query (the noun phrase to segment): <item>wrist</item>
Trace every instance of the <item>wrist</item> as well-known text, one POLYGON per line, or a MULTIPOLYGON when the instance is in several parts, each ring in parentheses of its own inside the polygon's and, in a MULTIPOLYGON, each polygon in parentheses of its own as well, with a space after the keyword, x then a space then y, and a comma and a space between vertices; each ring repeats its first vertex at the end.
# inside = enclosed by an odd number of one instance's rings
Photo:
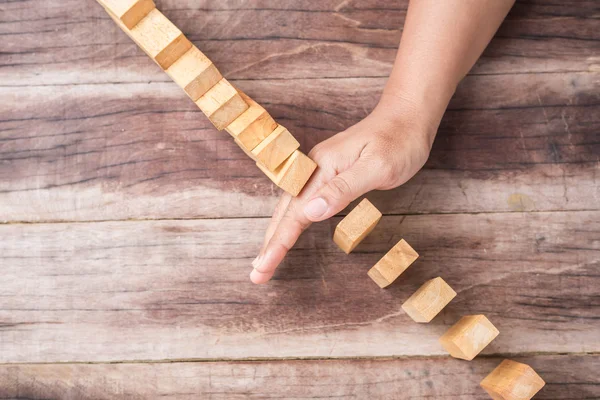
POLYGON ((445 111, 445 107, 433 107, 422 100, 401 91, 395 91, 385 90, 374 112, 381 116, 394 126, 406 128, 411 128, 403 130, 410 132, 426 142, 430 149, 435 138, 442 118, 445 111))

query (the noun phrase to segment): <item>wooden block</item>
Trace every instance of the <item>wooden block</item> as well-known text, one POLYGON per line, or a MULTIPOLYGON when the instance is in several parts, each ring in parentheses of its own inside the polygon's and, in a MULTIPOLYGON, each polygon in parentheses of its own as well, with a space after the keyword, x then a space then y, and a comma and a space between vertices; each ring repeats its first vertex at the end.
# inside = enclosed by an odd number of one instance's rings
MULTIPOLYGON (((252 152, 247 150, 243 144, 236 139, 235 142, 244 152, 244 153, 254 161, 257 162, 257 161, 256 157, 252 154, 252 152)), ((261 167, 258 162, 257 164, 262 171, 262 167, 261 167)))
POLYGON ((226 128, 229 133, 244 146, 246 150, 251 151, 266 138, 274 132, 278 125, 276 122, 263 107, 242 92, 240 94, 244 100, 250 107, 226 128))
POLYGON ((418 259, 419 255, 405 240, 401 240, 368 272, 369 277, 375 281, 382 289, 390 285, 413 263, 418 259))
POLYGON ((289 157, 300 147, 299 143, 285 127, 279 125, 271 135, 270 135, 251 151, 259 162, 267 169, 272 172, 273 172, 289 157))
POLYGON ((365 198, 339 223, 335 230, 333 238, 334 242, 347 254, 353 251, 362 241, 367 235, 371 233, 382 217, 381 213, 369 200, 365 198))
POLYGON ((449 352, 452 357, 471 361, 488 345, 498 336, 499 332, 495 326, 483 315, 472 315, 463 317, 454 325, 440 338, 440 342, 445 349, 449 352))
POLYGON ((218 130, 223 130, 232 122, 248 109, 249 105, 244 101, 238 92, 226 79, 222 79, 196 102, 198 106, 218 130))
POLYGON ((141 20, 147 16, 149 12, 156 8, 153 0, 98 0, 101 5, 115 18, 122 22, 126 28, 131 29, 137 25, 141 20))
POLYGON ((223 79, 221 74, 211 60, 202 53, 196 46, 192 46, 189 50, 169 67, 166 71, 169 76, 184 90, 193 101, 196 101, 223 79))
POLYGON ((257 165, 276 185, 294 196, 298 196, 318 166, 314 161, 297 149, 275 172, 271 172, 259 163, 257 165))
POLYGON ((528 400, 534 397, 545 385, 544 380, 528 365, 509 360, 504 360, 500 365, 485 378, 481 383, 482 388, 495 400, 528 400))
POLYGON ((156 62, 165 70, 167 69, 190 49, 192 45, 179 29, 157 9, 154 9, 133 28, 128 32, 134 41, 156 62))
POLYGON ((438 277, 427 282, 410 297, 402 306, 403 310, 416 322, 423 323, 429 323, 457 294, 442 278, 438 277))

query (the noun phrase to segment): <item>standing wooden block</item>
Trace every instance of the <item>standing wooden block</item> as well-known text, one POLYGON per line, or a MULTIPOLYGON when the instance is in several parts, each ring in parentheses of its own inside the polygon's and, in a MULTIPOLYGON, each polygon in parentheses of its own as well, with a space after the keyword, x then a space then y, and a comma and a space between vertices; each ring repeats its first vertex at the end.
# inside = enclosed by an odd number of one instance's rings
POLYGON ((218 130, 223 130, 233 121, 237 118, 249 108, 248 104, 244 101, 238 92, 226 79, 222 79, 196 102, 197 105, 210 120, 218 130))
POLYGON ((402 306, 403 310, 416 322, 423 323, 428 323, 440 312, 444 309, 449 302, 456 296, 456 293, 442 278, 438 277, 427 282, 410 297, 402 306))
POLYGON ((263 107, 242 92, 240 94, 244 100, 250 107, 226 128, 226 129, 237 141, 243 145, 246 150, 251 151, 259 144, 276 130, 278 124, 263 107))
POLYGON ((275 172, 271 172, 259 163, 257 165, 275 184, 295 197, 298 196, 318 166, 314 161, 297 149, 275 172))
POLYGON ((153 0, 98 0, 101 5, 115 18, 122 22, 126 28, 131 29, 137 25, 141 20, 147 16, 149 12, 156 8, 153 0))
POLYGON ((484 379, 481 383, 482 388, 495 400, 529 400, 546 385, 543 379, 528 365, 509 360, 504 360, 501 364, 484 379))
POLYGON ((364 239, 367 236, 371 233, 382 217, 382 213, 367 199, 365 198, 339 223, 335 230, 333 238, 334 242, 347 254, 351 253, 364 239))
POLYGON ((401 240, 368 272, 369 277, 382 288, 384 288, 390 285, 411 265, 418 259, 419 255, 405 240, 401 240))
POLYGON ((440 342, 445 349, 449 352, 452 357, 471 361, 489 344, 498 336, 499 332, 495 326, 483 315, 473 315, 469 316, 465 316, 453 326, 440 338, 440 342))
POLYGON ((196 101, 217 84, 223 77, 211 60, 202 53, 196 46, 192 46, 185 54, 171 65, 166 71, 169 76, 183 89, 193 101, 196 101))
POLYGON ((289 157, 300 147, 299 143, 285 127, 279 125, 272 134, 271 134, 257 146, 252 151, 252 152, 259 162, 267 169, 273 172, 289 157))
POLYGON ((157 9, 154 9, 133 28, 129 32, 134 41, 156 62, 165 70, 186 53, 192 46, 191 42, 186 38, 180 30, 157 9))

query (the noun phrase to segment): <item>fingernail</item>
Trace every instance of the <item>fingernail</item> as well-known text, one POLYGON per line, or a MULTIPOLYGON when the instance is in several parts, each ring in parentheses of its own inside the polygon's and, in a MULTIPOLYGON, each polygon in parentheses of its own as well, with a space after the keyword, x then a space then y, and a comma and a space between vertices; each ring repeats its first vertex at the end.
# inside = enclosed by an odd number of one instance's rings
POLYGON ((262 258, 263 257, 259 254, 252 262, 252 265, 255 270, 259 264, 260 266, 260 262, 262 258))
POLYGON ((317 198, 312 200, 305 206, 304 211, 307 217, 314 219, 320 218, 326 213, 328 209, 328 205, 326 201, 322 198, 317 198))

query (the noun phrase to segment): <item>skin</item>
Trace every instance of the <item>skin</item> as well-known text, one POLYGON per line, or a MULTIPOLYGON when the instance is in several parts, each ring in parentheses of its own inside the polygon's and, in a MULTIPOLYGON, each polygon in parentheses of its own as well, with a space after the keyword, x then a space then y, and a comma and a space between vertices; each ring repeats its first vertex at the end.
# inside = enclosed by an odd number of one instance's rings
POLYGON ((379 103, 369 116, 357 124, 317 145, 309 155, 320 167, 297 198, 284 194, 278 204, 265 235, 264 244, 259 255, 254 261, 250 279, 257 284, 267 283, 303 231, 313 223, 328 219, 344 209, 354 200, 372 190, 386 190, 396 188, 411 179, 423 166, 427 160, 443 115, 458 85, 479 58, 513 5, 515 0, 411 0, 396 61, 379 103))

